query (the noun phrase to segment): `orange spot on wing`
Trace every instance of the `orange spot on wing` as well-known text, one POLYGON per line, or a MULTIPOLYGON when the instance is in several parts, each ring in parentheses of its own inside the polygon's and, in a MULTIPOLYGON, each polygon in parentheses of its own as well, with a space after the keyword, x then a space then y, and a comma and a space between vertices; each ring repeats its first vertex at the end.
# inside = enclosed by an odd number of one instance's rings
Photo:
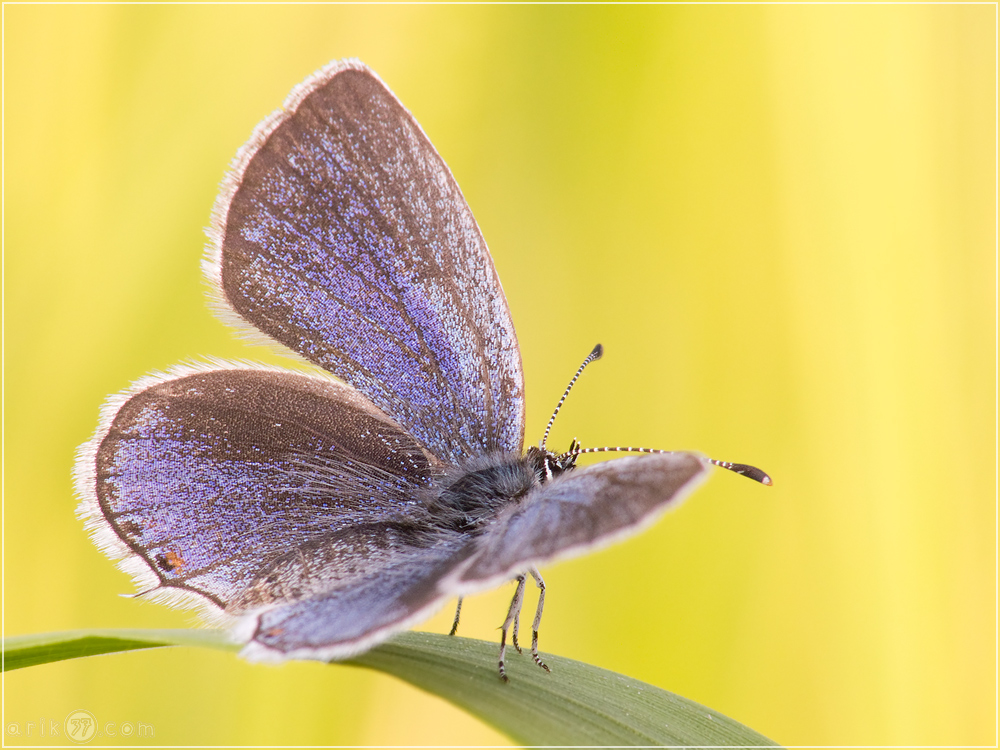
POLYGON ((155 559, 158 566, 163 570, 167 572, 173 572, 184 568, 185 562, 181 555, 175 551, 169 551, 164 554, 158 554, 155 559))

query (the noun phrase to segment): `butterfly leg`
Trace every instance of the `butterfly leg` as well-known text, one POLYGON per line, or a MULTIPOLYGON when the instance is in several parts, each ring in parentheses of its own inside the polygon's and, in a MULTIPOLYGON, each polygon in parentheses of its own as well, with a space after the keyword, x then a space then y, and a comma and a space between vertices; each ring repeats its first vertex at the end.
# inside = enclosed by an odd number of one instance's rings
POLYGON ((522 601, 518 606, 518 612, 512 624, 511 633, 511 643, 516 651, 521 655, 522 651, 518 641, 519 623, 519 616, 521 607, 521 603, 523 603, 523 596, 522 601))
POLYGON ((501 679, 505 682, 509 681, 505 671, 505 658, 507 633, 513 622, 514 628, 514 646, 520 652, 516 642, 516 632, 519 615, 523 600, 525 585, 525 576, 520 574, 517 578, 517 587, 504 622, 502 628, 499 658, 499 671, 501 679))
POLYGON ((449 635, 455 635, 457 631, 459 625, 461 608, 463 599, 459 596, 457 604, 456 611, 452 627, 450 631, 449 635))
POLYGON ((533 659, 537 665, 549 673, 551 669, 542 661, 539 655, 537 646, 538 640, 538 634, 544 603, 546 586, 543 579, 537 569, 532 568, 530 572, 536 583, 539 589, 539 595, 538 602, 532 628, 532 642, 531 651, 533 659))

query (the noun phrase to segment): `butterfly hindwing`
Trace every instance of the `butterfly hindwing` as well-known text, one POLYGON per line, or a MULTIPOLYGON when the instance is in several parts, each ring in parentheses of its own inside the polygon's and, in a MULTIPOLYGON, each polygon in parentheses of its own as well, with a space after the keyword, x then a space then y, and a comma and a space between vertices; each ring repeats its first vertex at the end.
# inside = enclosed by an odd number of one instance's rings
POLYGON ((482 235, 452 175, 415 120, 373 72, 354 60, 329 65, 294 90, 282 110, 263 122, 239 154, 215 207, 208 270, 222 302, 253 328, 354 385, 441 459, 452 463, 493 450, 520 450, 523 437, 523 380, 519 349, 505 298, 482 235))
POLYGON ((242 653, 247 659, 271 661, 292 658, 323 659, 343 658, 363 651, 400 630, 425 619, 454 595, 440 585, 442 578, 459 567, 475 549, 464 535, 452 533, 425 538, 424 543, 393 550, 391 562, 367 569, 364 575, 329 587, 309 598, 283 603, 279 606, 249 615, 237 627, 238 637, 249 642, 242 653))
POLYGON ((214 614, 237 614, 266 604, 267 587, 249 588, 271 570, 281 570, 282 562, 307 554, 318 562, 308 578, 284 571, 285 594, 292 598, 309 595, 338 577, 349 578, 352 557, 336 553, 352 547, 407 553, 413 536, 406 529, 427 522, 420 493, 426 490, 435 464, 423 447, 355 389, 328 379, 269 369, 188 369, 178 376, 149 378, 109 404, 105 421, 78 461, 78 487, 85 500, 80 507, 99 542, 136 576, 141 592, 153 590, 153 597, 185 593, 198 596, 214 614))

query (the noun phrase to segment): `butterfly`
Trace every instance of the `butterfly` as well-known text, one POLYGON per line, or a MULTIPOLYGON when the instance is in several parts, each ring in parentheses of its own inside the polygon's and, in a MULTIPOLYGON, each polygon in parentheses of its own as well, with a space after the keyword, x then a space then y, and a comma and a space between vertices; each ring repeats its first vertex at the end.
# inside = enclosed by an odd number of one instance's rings
MULTIPOLYGON (((95 436, 79 450, 76 471, 80 514, 99 547, 133 576, 141 597, 179 606, 197 606, 209 620, 229 626, 250 660, 339 659, 358 654, 430 616, 447 601, 457 598, 456 629, 463 596, 513 580, 518 584, 501 631, 499 672, 504 681, 507 635, 519 652, 518 622, 528 576, 541 590, 532 629, 531 656, 547 670, 536 647, 546 588, 537 567, 636 533, 696 488, 714 463, 770 485, 770 477, 754 467, 706 459, 695 453, 651 451, 577 469, 577 456, 602 449, 584 449, 576 442, 563 454, 546 449, 546 439, 524 451, 524 385, 520 353, 508 306, 484 239, 451 173, 413 117, 371 70, 356 60, 334 61, 292 90, 283 107, 261 122, 236 156, 214 207, 204 268, 222 318, 314 365, 311 372, 219 363, 185 366, 144 378, 105 403, 95 436)), ((601 355, 597 347, 583 366, 601 355)))

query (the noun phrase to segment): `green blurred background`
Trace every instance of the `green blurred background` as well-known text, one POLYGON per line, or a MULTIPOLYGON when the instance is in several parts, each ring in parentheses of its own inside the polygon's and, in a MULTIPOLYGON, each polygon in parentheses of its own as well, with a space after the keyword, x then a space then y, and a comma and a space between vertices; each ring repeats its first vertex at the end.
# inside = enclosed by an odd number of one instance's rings
MULTIPOLYGON (((519 333, 528 384, 528 440, 535 441, 569 376, 596 341, 607 355, 587 373, 561 415, 552 444, 631 444, 688 449, 761 465, 777 480, 769 490, 722 471, 679 511, 625 544, 544 570, 549 587, 541 649, 616 670, 704 703, 785 744, 993 744, 995 725, 995 6, 8 6, 4 7, 5 219, 5 382, 4 626, 7 634, 99 627, 185 627, 192 615, 119 597, 132 586, 90 543, 76 520, 70 474, 75 447, 91 436, 103 398, 151 371, 207 356, 282 362, 275 354, 242 343, 206 309, 199 262, 216 187, 237 148, 295 84, 331 59, 356 55, 373 67, 413 112, 454 172, 489 242, 519 333)), ((26 726, 87 708, 103 722, 152 724, 157 744, 489 744, 507 740, 455 708, 377 673, 308 663, 258 667, 221 653, 176 649, 82 660, 6 674, 4 701, 7 743, 51 742, 26 726)), ((511 591, 509 587, 466 601, 463 634, 495 640, 511 591)), ((446 610, 422 628, 445 631, 451 616, 446 610)))

